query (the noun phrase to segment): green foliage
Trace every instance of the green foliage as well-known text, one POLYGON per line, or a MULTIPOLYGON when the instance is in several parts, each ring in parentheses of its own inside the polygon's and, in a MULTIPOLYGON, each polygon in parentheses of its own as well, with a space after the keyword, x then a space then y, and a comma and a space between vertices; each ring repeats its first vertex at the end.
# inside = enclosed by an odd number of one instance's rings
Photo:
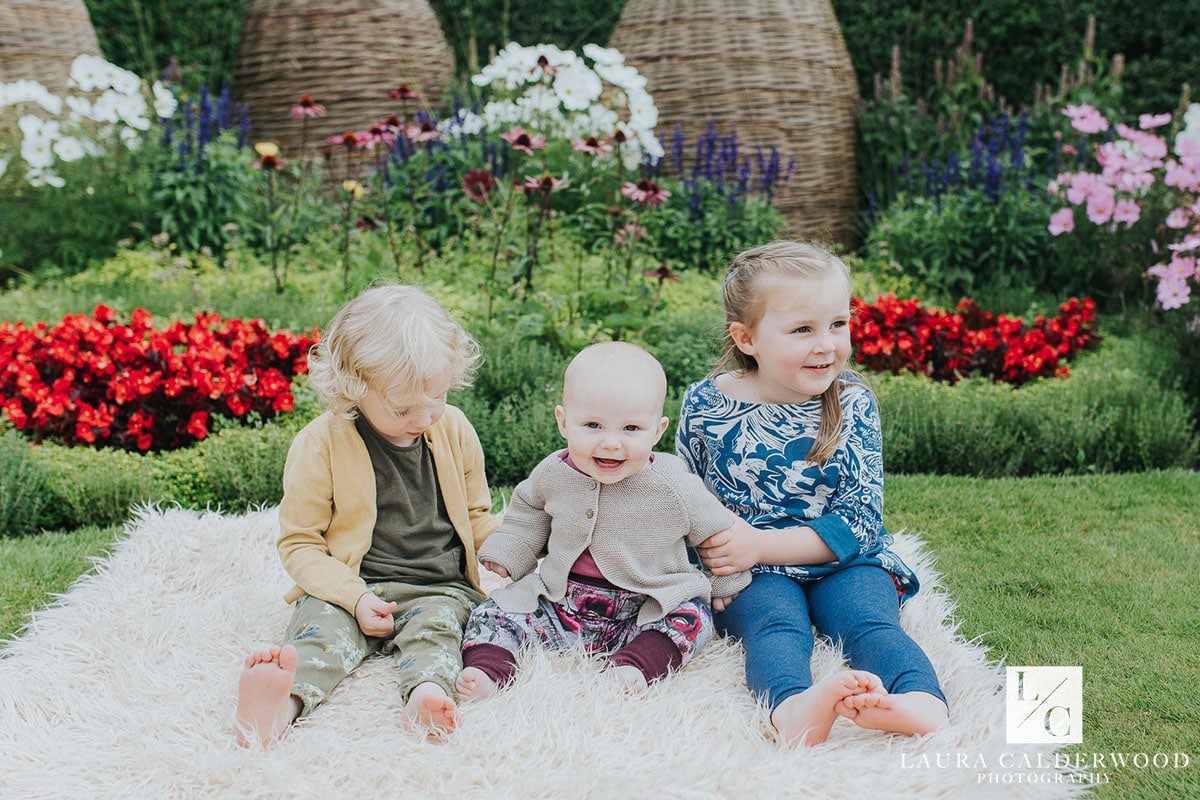
POLYGON ((118 241, 145 231, 142 224, 150 210, 150 189, 158 156, 156 142, 147 142, 139 152, 129 152, 123 145, 112 145, 103 156, 86 157, 74 162, 60 162, 54 168, 66 183, 63 187, 32 187, 17 178, 21 168, 19 157, 9 166, 8 174, 0 180, 0 191, 5 194, 0 215, 0 287, 22 274, 37 271, 57 276, 79 272, 91 262, 111 256, 117 249, 118 241))
POLYGON ((111 62, 152 80, 164 72, 175 58, 186 85, 194 89, 204 82, 214 86, 232 82, 236 64, 237 44, 244 16, 245 0, 104 0, 85 0, 104 57, 111 62))
POLYGON ((974 18, 976 51, 984 53, 985 71, 996 92, 1015 104, 1031 104, 1037 86, 1057 81, 1061 64, 1074 64, 1090 13, 1098 17, 1095 52, 1126 55, 1127 65, 1122 80, 1130 112, 1162 112, 1176 106, 1181 80, 1200 71, 1200 33, 1180 22, 1193 12, 1189 0, 1168 0, 1154 4, 1131 3, 1126 0, 1093 0, 1060 4, 1041 4, 1007 0, 984 4, 962 0, 950 0, 934 4, 915 4, 901 0, 834 0, 834 5, 864 98, 873 96, 874 76, 889 73, 893 45, 901 46, 906 91, 913 97, 923 96, 934 81, 934 60, 944 57, 959 43, 968 18, 974 18))
POLYGON ((32 456, 29 441, 11 429, 0 428, 0 534, 6 535, 27 533, 36 530, 49 500, 46 492, 47 478, 45 472, 32 456))
POLYGON ((666 263, 674 269, 698 268, 707 271, 721 270, 738 252, 774 240, 785 227, 782 214, 760 198, 752 197, 731 206, 723 196, 717 193, 711 183, 704 183, 699 204, 694 208, 689 206, 688 195, 681 181, 668 180, 663 183, 673 193, 666 203, 654 211, 645 222, 648 235, 647 253, 656 261, 666 263))
POLYGON ((939 294, 941 300, 950 302, 985 288, 1054 289, 1060 293, 1081 292, 1089 287, 1084 274, 1064 275, 1058 260, 1058 252, 1046 226, 1053 207, 1051 196, 1019 187, 991 199, 978 189, 943 195, 940 199, 902 194, 880 217, 865 239, 866 263, 875 270, 900 270, 939 294))
POLYGON ((167 233, 184 251, 194 253, 207 249, 222 254, 239 227, 263 216, 257 208, 261 199, 259 174, 251 168, 253 152, 237 146, 235 131, 226 131, 205 147, 203 163, 176 163, 176 154, 168 148, 156 174, 151 195, 154 201, 151 226, 157 231, 167 233))

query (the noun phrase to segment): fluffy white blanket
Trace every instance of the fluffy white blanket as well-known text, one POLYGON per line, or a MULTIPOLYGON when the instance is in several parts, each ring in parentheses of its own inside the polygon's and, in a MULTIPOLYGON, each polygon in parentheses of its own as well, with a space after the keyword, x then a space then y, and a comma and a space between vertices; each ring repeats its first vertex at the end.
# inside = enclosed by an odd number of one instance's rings
MULTIPOLYGON (((948 696, 953 725, 932 736, 915 739, 867 731, 839 719, 827 744, 805 750, 786 750, 769 741, 767 718, 745 691, 741 648, 718 639, 686 669, 657 685, 641 698, 629 699, 582 653, 529 655, 514 686, 489 701, 464 707, 460 731, 440 744, 396 726, 402 712, 390 659, 373 657, 272 751, 242 750, 233 745, 232 720, 240 663, 248 651, 278 640, 290 615, 280 596, 289 584, 275 553, 276 513, 271 509, 240 516, 173 510, 140 512, 112 553, 4 647, 0 667, 0 796, 8 798, 176 797, 469 798, 654 798, 1074 797, 1083 789, 1050 769, 1020 768, 1022 761, 1049 750, 1005 744, 1003 673, 980 645, 957 635, 952 604, 917 537, 899 534, 896 549, 918 573, 924 588, 901 612, 904 626, 931 657, 948 696), (1002 769, 1001 753, 1013 753, 1018 767, 1002 769)), ((841 655, 826 643, 818 646, 813 669, 818 677, 838 667, 841 655)))

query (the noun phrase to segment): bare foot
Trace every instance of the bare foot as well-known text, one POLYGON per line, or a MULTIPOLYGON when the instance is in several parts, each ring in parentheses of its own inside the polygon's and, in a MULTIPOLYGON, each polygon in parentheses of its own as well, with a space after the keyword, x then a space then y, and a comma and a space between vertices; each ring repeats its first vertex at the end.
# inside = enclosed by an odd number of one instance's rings
POLYGON ((405 712, 409 720, 425 727, 435 734, 448 734, 454 731, 458 722, 458 711, 454 702, 440 685, 432 682, 423 682, 413 689, 405 708, 405 712))
POLYGON ((791 746, 811 746, 825 741, 838 715, 833 707, 848 696, 874 691, 883 692, 879 678, 872 673, 858 670, 846 670, 825 678, 802 692, 789 696, 775 708, 771 715, 771 721, 785 743, 791 746))
POLYGON ((641 695, 648 687, 648 683, 642 671, 631 665, 618 665, 610 669, 625 693, 629 695, 641 695))
POLYGON ((258 651, 247 658, 240 680, 236 718, 238 743, 245 748, 256 735, 264 746, 271 746, 300 712, 300 704, 291 696, 298 660, 296 648, 290 644, 258 651))
POLYGON ((495 682, 483 671, 474 667, 465 667, 454 683, 460 699, 463 703, 487 699, 495 694, 499 688, 495 682))
POLYGON ((926 692, 913 691, 890 695, 869 692, 845 698, 836 705, 838 713, 864 728, 900 733, 908 735, 925 735, 949 723, 947 706, 938 698, 926 692))

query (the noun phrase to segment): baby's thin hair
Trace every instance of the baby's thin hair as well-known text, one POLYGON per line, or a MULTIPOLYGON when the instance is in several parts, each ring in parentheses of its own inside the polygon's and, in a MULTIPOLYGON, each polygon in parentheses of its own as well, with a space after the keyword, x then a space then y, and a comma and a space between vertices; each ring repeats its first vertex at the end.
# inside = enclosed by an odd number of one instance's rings
MULTIPOLYGON (((758 325, 765 313, 768 298, 767 281, 771 279, 844 280, 848 293, 851 288, 850 272, 846 264, 826 249, 812 244, 790 241, 776 241, 743 251, 734 258, 724 280, 723 297, 726 320, 720 360, 710 378, 726 370, 740 376, 758 371, 757 359, 739 350, 730 333, 730 323, 738 322, 750 330, 758 325)), ((820 427, 807 460, 822 464, 835 453, 840 442, 843 417, 840 394, 844 386, 852 380, 868 385, 864 376, 852 369, 845 369, 821 396, 820 427)))
POLYGON ((382 396, 400 395, 419 405, 431 403, 425 388, 429 380, 450 373, 450 389, 468 387, 480 359, 480 347, 465 329, 460 326, 434 298, 414 286, 385 285, 367 289, 341 308, 330 322, 321 339, 309 352, 310 380, 323 404, 335 414, 350 419, 357 417, 357 406, 370 388, 382 396))

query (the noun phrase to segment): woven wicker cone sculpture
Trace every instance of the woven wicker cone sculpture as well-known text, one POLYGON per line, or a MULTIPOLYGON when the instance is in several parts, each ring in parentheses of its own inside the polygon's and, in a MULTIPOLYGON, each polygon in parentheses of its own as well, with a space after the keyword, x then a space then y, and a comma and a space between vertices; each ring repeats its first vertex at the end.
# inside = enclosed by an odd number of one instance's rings
POLYGON ((66 89, 71 63, 80 54, 100 55, 97 38, 83 0, 0 0, 0 82, 11 82, 21 79, 32 79, 40 82, 53 92, 61 92, 66 89))
POLYGON ((327 116, 308 120, 308 145, 310 150, 324 143, 327 136, 360 129, 401 109, 400 101, 385 96, 402 82, 425 97, 423 101, 408 101, 409 117, 424 104, 436 102, 448 88, 453 72, 453 58, 434 12, 425 0, 250 0, 240 40, 234 88, 239 100, 250 106, 253 141, 273 140, 283 148, 285 157, 295 157, 301 142, 302 121, 289 117, 289 110, 304 93, 327 108, 327 116))
POLYGON ((849 244, 854 240, 858 202, 854 112, 859 99, 855 74, 830 0, 740 0, 736 4, 719 0, 629 0, 610 41, 648 80, 648 88, 660 112, 659 133, 667 141, 677 122, 681 123, 689 144, 702 132, 708 119, 713 119, 724 136, 736 124, 743 153, 754 157, 755 145, 780 147, 782 164, 793 158, 797 167, 784 189, 775 197, 775 205, 787 217, 791 234, 849 244))

